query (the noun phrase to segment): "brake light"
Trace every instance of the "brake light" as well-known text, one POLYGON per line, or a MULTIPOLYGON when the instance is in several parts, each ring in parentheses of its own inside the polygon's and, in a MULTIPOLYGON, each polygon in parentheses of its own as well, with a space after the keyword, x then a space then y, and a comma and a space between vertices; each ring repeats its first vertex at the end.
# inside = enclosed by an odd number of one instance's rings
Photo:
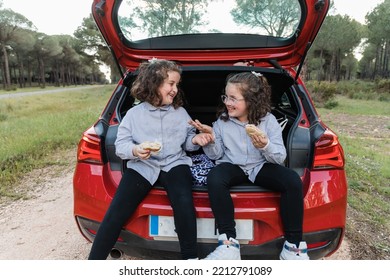
POLYGON ((345 163, 344 154, 343 150, 340 144, 337 136, 330 130, 326 130, 319 140, 315 143, 314 156, 313 169, 326 169, 343 168, 345 163))
POLYGON ((84 162, 96 164, 102 164, 101 151, 100 143, 101 143, 99 136, 95 133, 94 127, 90 127, 87 131, 84 132, 82 138, 79 143, 78 147, 77 158, 78 162, 84 162))

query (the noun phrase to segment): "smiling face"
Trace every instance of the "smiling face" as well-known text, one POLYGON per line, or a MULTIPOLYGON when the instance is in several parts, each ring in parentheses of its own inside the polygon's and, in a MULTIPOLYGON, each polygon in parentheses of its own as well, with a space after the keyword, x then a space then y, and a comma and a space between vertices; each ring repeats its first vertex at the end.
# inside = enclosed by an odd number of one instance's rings
POLYGON ((248 113, 245 99, 241 92, 239 85, 240 84, 232 83, 227 83, 225 90, 225 93, 228 98, 227 98, 225 102, 224 101, 229 116, 237 118, 239 121, 244 122, 248 122, 248 113))
POLYGON ((180 81, 180 75, 178 72, 174 71, 168 71, 168 77, 164 80, 163 84, 159 87, 158 91, 160 96, 162 100, 161 102, 161 106, 165 105, 169 105, 172 104, 174 99, 178 92, 178 85, 180 81))

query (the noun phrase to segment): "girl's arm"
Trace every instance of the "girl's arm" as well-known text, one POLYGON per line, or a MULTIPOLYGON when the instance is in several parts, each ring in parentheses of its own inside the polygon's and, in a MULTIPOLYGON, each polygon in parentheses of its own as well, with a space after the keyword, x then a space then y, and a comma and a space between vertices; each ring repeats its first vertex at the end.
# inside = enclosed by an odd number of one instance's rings
POLYGON ((133 159, 138 158, 133 154, 133 150, 136 146, 133 140, 131 124, 131 113, 130 115, 129 111, 123 119, 118 128, 117 138, 115 142, 116 154, 120 158, 125 160, 129 159, 133 159))
POLYGON ((203 147, 203 149, 205 153, 209 158, 213 160, 217 160, 221 158, 224 154, 224 147, 221 135, 221 130, 217 120, 213 125, 213 137, 214 141, 203 147))

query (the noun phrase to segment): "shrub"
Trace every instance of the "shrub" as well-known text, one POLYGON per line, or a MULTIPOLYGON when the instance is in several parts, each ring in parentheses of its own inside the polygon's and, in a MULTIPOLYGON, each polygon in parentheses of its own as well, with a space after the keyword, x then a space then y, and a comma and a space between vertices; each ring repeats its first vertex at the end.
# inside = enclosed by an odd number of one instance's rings
POLYGON ((330 100, 326 102, 324 106, 324 108, 329 109, 331 109, 337 107, 339 103, 335 100, 330 100))
POLYGON ((335 83, 324 81, 320 82, 314 81, 307 81, 306 85, 310 92, 313 100, 319 108, 320 107, 324 107, 326 103, 331 102, 335 105, 334 101, 335 95, 339 93, 338 92, 337 84, 335 83))
POLYGON ((380 80, 375 81, 376 91, 386 93, 390 92, 390 79, 382 79, 380 80))
POLYGON ((314 101, 318 107, 331 106, 331 105, 325 103, 333 102, 335 96, 338 95, 346 96, 351 99, 366 100, 377 100, 387 102, 390 100, 390 79, 385 79, 373 81, 360 80, 356 80, 346 81, 332 82, 324 81, 320 82, 314 81, 309 81, 305 84, 309 90, 314 101))

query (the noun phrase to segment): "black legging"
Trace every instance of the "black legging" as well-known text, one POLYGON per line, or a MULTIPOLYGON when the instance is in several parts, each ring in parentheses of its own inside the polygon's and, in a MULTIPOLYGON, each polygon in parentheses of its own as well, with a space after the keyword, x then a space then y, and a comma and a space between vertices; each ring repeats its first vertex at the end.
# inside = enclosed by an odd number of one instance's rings
MULTIPOLYGON (((93 243, 89 257, 89 260, 106 259, 111 250, 115 244, 122 228, 151 189, 151 184, 142 176, 137 172, 131 169, 126 169, 121 180, 117 190, 100 226, 93 243)), ((196 220, 195 210, 192 197, 192 180, 190 168, 186 165, 180 165, 173 168, 168 172, 160 171, 159 180, 167 192, 173 211, 176 230, 179 240, 182 259, 197 258, 197 243, 196 220)))
MULTIPOLYGON (((257 175, 255 180, 255 184, 271 190, 281 192, 280 208, 281 217, 284 229, 285 237, 289 242, 297 244, 302 240, 303 206, 303 187, 302 182, 298 174, 291 169, 277 164, 266 163, 257 175)), ((212 209, 217 225, 220 234, 226 233, 227 237, 236 238, 236 234, 234 216, 234 206, 229 190, 232 186, 248 182, 248 177, 239 166, 228 163, 222 163, 213 168, 210 172, 207 178, 207 183, 210 201, 212 209)))

